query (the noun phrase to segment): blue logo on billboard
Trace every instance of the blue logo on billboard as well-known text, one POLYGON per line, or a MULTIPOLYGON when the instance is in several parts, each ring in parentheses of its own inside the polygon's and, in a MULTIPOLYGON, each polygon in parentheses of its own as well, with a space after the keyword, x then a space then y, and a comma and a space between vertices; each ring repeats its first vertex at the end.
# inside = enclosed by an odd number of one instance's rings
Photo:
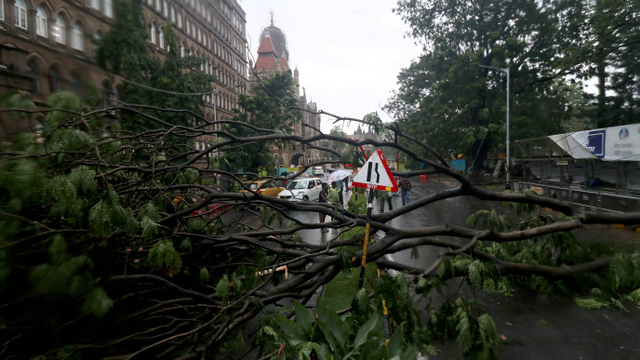
POLYGON ((603 158, 605 154, 605 148, 606 130, 598 130, 596 131, 590 131, 588 135, 588 141, 585 147, 587 150, 600 158, 603 158))
POLYGON ((620 131, 619 134, 619 138, 622 140, 624 140, 628 138, 629 136, 629 132, 627 128, 623 127, 620 131))

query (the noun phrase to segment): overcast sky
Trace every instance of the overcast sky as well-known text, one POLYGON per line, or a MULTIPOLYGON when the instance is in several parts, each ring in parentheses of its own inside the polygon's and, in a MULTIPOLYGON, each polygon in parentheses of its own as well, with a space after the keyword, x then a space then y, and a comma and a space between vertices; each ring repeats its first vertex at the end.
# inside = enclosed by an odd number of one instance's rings
MULTIPOLYGON (((274 24, 286 34, 290 57, 289 64, 292 69, 298 66, 301 86, 306 89, 307 98, 317 103, 319 109, 339 115, 362 119, 364 115, 377 110, 383 121, 391 121, 378 107, 387 103, 393 89, 397 89, 396 78, 401 69, 409 66, 411 61, 421 54, 420 47, 415 45, 412 39, 403 37, 408 28, 396 14, 391 13, 396 1, 372 0, 239 0, 240 4, 246 13, 247 29, 247 39, 253 59, 256 59, 261 31, 270 24, 270 11, 274 11, 274 24)), ((333 127, 327 116, 322 118, 322 131, 328 131, 333 127)), ((351 133, 358 127, 354 123, 344 131, 351 133)))

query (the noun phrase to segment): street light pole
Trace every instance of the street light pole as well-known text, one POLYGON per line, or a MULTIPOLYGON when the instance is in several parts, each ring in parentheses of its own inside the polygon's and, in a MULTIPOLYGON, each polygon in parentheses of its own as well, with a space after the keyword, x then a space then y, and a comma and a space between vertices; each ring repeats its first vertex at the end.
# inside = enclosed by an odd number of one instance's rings
POLYGON ((506 109, 506 162, 505 166, 506 176, 506 189, 510 189, 510 175, 509 171, 510 159, 510 117, 509 119, 510 111, 509 103, 510 83, 510 67, 504 68, 493 67, 491 66, 477 65, 478 67, 493 69, 501 71, 507 74, 507 85, 506 87, 507 91, 506 102, 507 100, 506 109))
POLYGON ((509 120, 510 112, 509 108, 510 104, 509 105, 510 85, 510 68, 508 67, 506 68, 507 80, 507 87, 506 85, 507 90, 506 125, 506 164, 505 168, 506 172, 506 189, 510 189, 510 174, 509 170, 510 162, 510 125, 509 120))

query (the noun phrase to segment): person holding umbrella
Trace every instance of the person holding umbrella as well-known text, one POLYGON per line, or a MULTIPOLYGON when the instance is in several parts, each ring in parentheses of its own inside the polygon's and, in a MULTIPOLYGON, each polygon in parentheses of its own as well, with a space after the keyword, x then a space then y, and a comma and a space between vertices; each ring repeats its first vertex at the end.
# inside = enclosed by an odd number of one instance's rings
POLYGON ((342 206, 343 202, 342 190, 343 180, 344 178, 349 176, 348 172, 344 170, 337 170, 329 175, 328 180, 328 182, 332 184, 332 188, 334 188, 335 188, 338 193, 339 197, 339 202, 342 206), (337 185, 334 187, 334 183, 337 185))

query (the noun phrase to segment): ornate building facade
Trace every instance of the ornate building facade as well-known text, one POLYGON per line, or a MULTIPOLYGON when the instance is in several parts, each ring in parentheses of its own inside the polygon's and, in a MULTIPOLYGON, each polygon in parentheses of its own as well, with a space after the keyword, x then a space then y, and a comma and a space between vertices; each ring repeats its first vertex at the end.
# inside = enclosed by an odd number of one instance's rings
MULTIPOLYGON (((44 106, 48 96, 58 91, 71 90, 82 96, 88 95, 82 89, 88 85, 96 88, 100 93, 102 104, 110 104, 118 95, 118 85, 123 80, 106 73, 94 63, 97 47, 92 39, 100 39, 114 24, 113 0, 0 0, 0 93, 15 90, 27 92, 38 106, 44 106)), ((232 109, 236 106, 238 94, 246 92, 248 71, 246 57, 245 13, 236 0, 142 0, 149 31, 149 48, 155 56, 164 57, 165 47, 162 25, 167 21, 171 21, 180 42, 182 56, 192 54, 203 58, 207 62, 198 70, 216 76, 216 80, 212 85, 217 93, 206 97, 205 116, 213 121, 232 117, 232 109)), ((6 114, 0 114, 0 138, 16 132, 37 130, 39 124, 18 122, 6 114)), ((211 145, 212 137, 203 137, 196 140, 195 144, 200 150, 211 145)))
MULTIPOLYGON (((261 34, 258 55, 255 65, 250 63, 254 71, 251 75, 251 83, 255 84, 255 75, 264 78, 283 71, 291 71, 289 64, 289 53, 285 33, 279 28, 273 25, 273 17, 270 26, 265 28, 261 34)), ((300 92, 299 71, 295 67, 293 74, 300 107, 310 111, 303 111, 301 121, 293 126, 293 133, 298 136, 307 137, 320 133, 312 128, 320 129, 320 116, 317 112, 317 103, 307 99, 306 92, 302 87, 302 96, 300 92)), ((285 167, 309 164, 320 161, 320 151, 298 144, 280 148, 275 145, 270 145, 270 152, 275 161, 276 165, 285 167)))

